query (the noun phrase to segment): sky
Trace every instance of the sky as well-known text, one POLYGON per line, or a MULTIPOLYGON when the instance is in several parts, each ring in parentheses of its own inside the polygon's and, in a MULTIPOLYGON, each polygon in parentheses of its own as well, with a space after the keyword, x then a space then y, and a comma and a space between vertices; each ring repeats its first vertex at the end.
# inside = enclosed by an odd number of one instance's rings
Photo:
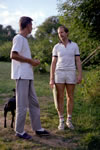
POLYGON ((34 21, 33 20, 33 24, 35 27, 42 24, 45 20, 46 19, 51 16, 55 16, 59 13, 58 12, 57 8, 58 0, 0 0, 0 24, 2 24, 5 28, 5 26, 10 25, 18 32, 19 28, 18 23, 20 17, 23 16, 27 16, 31 17, 34 21))

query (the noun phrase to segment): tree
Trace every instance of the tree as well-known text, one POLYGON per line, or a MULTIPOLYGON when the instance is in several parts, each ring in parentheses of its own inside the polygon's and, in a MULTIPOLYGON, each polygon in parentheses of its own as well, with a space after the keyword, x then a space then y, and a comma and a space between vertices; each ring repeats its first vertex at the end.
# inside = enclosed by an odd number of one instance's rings
POLYGON ((100 39, 100 0, 65 0, 64 3, 60 4, 58 8, 59 8, 59 12, 60 12, 62 16, 64 16, 65 19, 71 22, 71 21, 75 21, 75 23, 79 23, 80 26, 80 22, 87 31, 88 29, 89 35, 89 36, 95 39, 96 37, 96 39, 100 39))
POLYGON ((30 42, 30 46, 32 50, 32 56, 36 58, 40 59, 41 63, 40 67, 43 68, 44 72, 45 71, 47 66, 51 63, 52 51, 52 47, 53 49, 54 44, 56 44, 58 40, 57 35, 57 29, 61 24, 60 25, 58 16, 53 16, 48 18, 43 22, 43 24, 39 26, 38 26, 35 36, 35 38, 33 42, 30 42))
POLYGON ((79 7, 80 13, 80 19, 85 28, 89 30, 90 34, 89 33, 90 37, 92 37, 98 39, 100 39, 100 0, 83 0, 79 7))
MULTIPOLYGON (((81 59, 83 60, 94 50, 99 46, 99 39, 98 37, 99 33, 97 36, 96 32, 98 32, 95 27, 95 29, 93 33, 92 30, 94 29, 91 23, 90 22, 90 20, 87 22, 88 18, 86 21, 84 16, 84 22, 83 19, 82 13, 83 14, 81 7, 83 6, 83 3, 93 1, 91 0, 65 0, 64 3, 60 3, 58 7, 60 16, 60 22, 69 28, 69 38, 74 41, 77 42, 80 48, 81 55, 81 59), (89 26, 89 22, 90 23, 91 27, 89 26), (91 33, 92 32, 92 35, 91 33)), ((100 64, 100 56, 99 54, 90 61, 92 62, 89 62, 89 66, 91 64, 100 64)), ((95 12, 95 9, 93 9, 93 11, 91 13, 95 12)), ((84 12, 85 7, 84 5, 83 10, 84 12)), ((90 4, 90 6, 92 5, 92 7, 94 3, 92 4, 90 4)), ((88 10, 88 6, 87 6, 87 10, 88 10)), ((100 30, 100 27, 99 28, 100 30)))
POLYGON ((12 26, 9 25, 5 27, 4 30, 5 33, 8 38, 8 40, 12 40, 12 39, 15 35, 16 33, 14 29, 13 30, 12 26))
POLYGON ((14 36, 16 33, 16 31, 9 25, 5 27, 2 26, 4 25, 0 25, 0 39, 1 43, 7 41, 11 41, 14 36))
POLYGON ((38 27, 38 28, 35 35, 36 39, 40 38, 39 39, 41 38, 48 37, 48 35, 52 34, 52 35, 58 32, 56 31, 59 25, 59 17, 55 16, 53 16, 48 18, 43 22, 43 24, 39 26, 38 27))
POLYGON ((9 54, 10 56, 11 45, 12 39, 16 33, 14 29, 9 25, 5 27, 2 26, 4 25, 0 25, 0 61, 10 61, 9 54))

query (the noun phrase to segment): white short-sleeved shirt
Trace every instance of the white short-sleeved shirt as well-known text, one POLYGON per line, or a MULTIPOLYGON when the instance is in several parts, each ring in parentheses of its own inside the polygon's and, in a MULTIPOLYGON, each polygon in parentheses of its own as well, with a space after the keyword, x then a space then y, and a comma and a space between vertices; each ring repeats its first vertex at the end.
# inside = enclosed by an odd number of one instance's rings
POLYGON ((67 70, 71 71, 72 70, 76 70, 75 60, 75 56, 80 56, 78 45, 74 42, 71 41, 70 43, 69 41, 66 47, 61 43, 56 44, 53 49, 52 54, 52 56, 54 56, 58 58, 57 61, 56 67, 56 71, 59 70, 67 70))
MULTIPOLYGON (((18 78, 24 79, 28 79, 32 80, 34 79, 33 74, 33 67, 28 63, 17 61, 13 59, 12 58, 11 73, 11 79, 20 79, 18 78)), ((15 51, 19 53, 19 55, 29 58, 31 58, 31 54, 28 42, 26 38, 19 34, 15 36, 13 40, 13 45, 11 51, 15 51)))

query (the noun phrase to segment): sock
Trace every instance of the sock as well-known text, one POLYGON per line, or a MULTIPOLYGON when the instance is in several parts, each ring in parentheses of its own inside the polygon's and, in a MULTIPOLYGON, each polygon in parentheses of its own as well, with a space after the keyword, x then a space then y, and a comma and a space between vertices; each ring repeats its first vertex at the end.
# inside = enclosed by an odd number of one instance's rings
POLYGON ((68 114, 67 118, 67 122, 72 120, 72 115, 70 115, 68 114))
POLYGON ((44 128, 40 128, 42 129, 35 130, 38 131, 44 131, 44 128))
POLYGON ((59 117, 59 122, 64 122, 64 117, 65 116, 61 115, 59 117))
POLYGON ((20 133, 16 131, 17 134, 24 135, 25 131, 24 131, 21 133, 20 133))

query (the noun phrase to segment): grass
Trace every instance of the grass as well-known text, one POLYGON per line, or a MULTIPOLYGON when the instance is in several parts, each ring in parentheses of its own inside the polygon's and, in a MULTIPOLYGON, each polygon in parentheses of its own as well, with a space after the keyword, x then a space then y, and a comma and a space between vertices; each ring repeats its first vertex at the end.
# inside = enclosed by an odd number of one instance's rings
MULTIPOLYGON (((99 79, 100 72, 97 70, 89 72, 84 72, 84 78, 81 85, 77 85, 75 92, 75 101, 73 115, 73 122, 75 126, 75 131, 70 131, 67 127, 64 131, 60 132, 57 130, 58 122, 58 118, 56 110, 54 106, 52 94, 52 92, 49 86, 49 74, 43 74, 35 73, 35 87, 39 101, 41 113, 41 120, 42 126, 51 132, 51 136, 47 138, 44 138, 36 137, 32 131, 30 124, 29 113, 27 113, 26 123, 25 126, 25 130, 32 135, 33 135, 33 140, 27 142, 24 140, 17 139, 14 135, 14 130, 10 128, 10 124, 11 116, 9 112, 7 120, 8 127, 7 128, 3 128, 3 105, 12 94, 12 90, 15 86, 15 81, 11 80, 10 77, 10 63, 8 63, 0 62, 0 116, 0 150, 17 150, 21 149, 22 150, 100 150, 100 104, 99 99, 100 101, 100 94, 99 96, 100 90, 99 79)), ((65 120, 66 118, 66 106, 65 104, 64 114, 65 120)))

